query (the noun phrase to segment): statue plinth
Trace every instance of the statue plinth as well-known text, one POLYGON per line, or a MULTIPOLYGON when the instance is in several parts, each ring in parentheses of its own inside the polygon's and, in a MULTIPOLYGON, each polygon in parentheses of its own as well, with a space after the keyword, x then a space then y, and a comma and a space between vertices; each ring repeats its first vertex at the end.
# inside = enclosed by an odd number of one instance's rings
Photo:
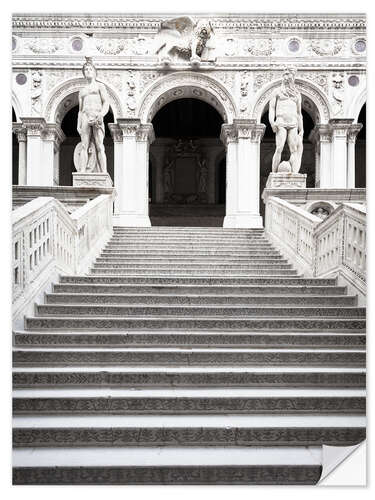
POLYGON ((112 180, 108 172, 75 172, 72 174, 73 178, 73 187, 112 187, 113 185, 112 180))
POLYGON ((306 188, 306 180, 307 174, 294 173, 290 172, 281 172, 275 173, 271 172, 267 180, 266 188, 306 188))

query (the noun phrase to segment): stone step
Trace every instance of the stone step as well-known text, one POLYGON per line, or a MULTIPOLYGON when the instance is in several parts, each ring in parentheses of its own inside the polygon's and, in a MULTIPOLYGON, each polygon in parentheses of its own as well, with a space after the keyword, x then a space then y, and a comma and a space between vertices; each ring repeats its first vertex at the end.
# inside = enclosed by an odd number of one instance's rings
POLYGON ((172 242, 158 243, 134 242, 132 239, 132 242, 124 243, 109 243, 102 249, 106 251, 113 250, 121 251, 126 250, 131 250, 135 252, 146 250, 157 251, 172 251, 176 250, 183 251, 212 251, 214 252, 218 250, 228 252, 245 252, 249 251, 261 252, 264 250, 271 250, 275 251, 275 249, 270 243, 246 244, 228 244, 220 243, 204 244, 200 243, 194 244, 177 244, 172 242))
POLYGON ((225 235, 227 236, 219 235, 207 235, 203 233, 201 234, 191 234, 187 235, 185 234, 179 235, 175 234, 171 235, 155 234, 143 235, 131 235, 125 234, 121 235, 115 234, 110 238, 110 243, 122 242, 125 244, 129 242, 162 242, 160 243, 169 242, 177 244, 182 243, 193 244, 210 243, 214 244, 225 243, 245 244, 252 243, 269 243, 269 240, 262 235, 225 235))
POLYGON ((108 366, 118 365, 125 366, 140 366, 145 365, 166 366, 258 366, 273 365, 277 366, 286 365, 290 366, 304 364, 311 366, 365 366, 366 351, 333 350, 249 350, 194 350, 190 351, 178 350, 151 350, 121 350, 117 349, 93 350, 61 350, 56 348, 51 350, 17 350, 13 352, 13 366, 74 366, 99 365, 104 364, 108 366))
POLYGON ((140 264, 147 265, 162 265, 183 266, 190 263, 206 265, 207 264, 211 266, 232 265, 259 265, 266 266, 269 264, 287 264, 287 260, 279 256, 268 257, 263 255, 256 257, 247 257, 227 256, 219 258, 215 256, 195 257, 197 256, 185 256, 165 255, 157 257, 149 255, 145 256, 138 256, 134 255, 129 257, 120 255, 102 255, 103 256, 97 258, 95 262, 97 264, 113 264, 117 265, 121 264, 132 265, 140 264))
POLYGON ((262 267, 258 269, 254 268, 242 269, 240 267, 235 269, 223 266, 207 270, 207 266, 197 267, 196 266, 185 269, 170 266, 166 269, 160 269, 161 266, 155 265, 156 266, 139 267, 133 266, 117 268, 112 267, 98 266, 94 265, 90 272, 93 275, 103 275, 107 274, 117 276, 128 276, 132 277, 141 276, 146 276, 150 277, 159 276, 200 277, 204 278, 228 276, 245 276, 249 277, 264 276, 272 276, 276 277, 285 276, 296 276, 299 274, 293 269, 281 269, 277 267, 266 269, 262 267))
POLYGON ((263 449, 255 447, 224 447, 208 448, 204 447, 164 448, 129 448, 123 447, 115 448, 111 446, 97 448, 70 448, 71 463, 66 460, 66 450, 61 448, 18 449, 14 451, 13 466, 13 484, 68 485, 141 485, 168 485, 222 485, 309 485, 316 484, 319 480, 322 470, 319 448, 313 447, 314 453, 301 447, 268 447, 263 449))
POLYGON ((312 334, 304 333, 256 333, 206 332, 202 331, 198 332, 156 332, 113 332, 109 333, 101 332, 80 332, 73 333, 68 330, 67 332, 39 332, 35 333, 25 332, 14 332, 14 342, 16 346, 33 346, 56 347, 60 346, 81 347, 173 347, 261 347, 270 348, 274 347, 281 348, 302 347, 347 348, 354 347, 361 348, 365 346, 366 336, 359 333, 348 334, 340 333, 321 332, 312 334))
POLYGON ((79 317, 74 318, 65 316, 56 317, 50 316, 48 317, 25 317, 25 328, 31 330, 47 329, 52 330, 65 330, 69 329, 75 331, 85 329, 98 331, 103 330, 122 330, 126 329, 137 330, 159 330, 163 329, 190 330, 209 330, 218 331, 222 330, 247 331, 259 330, 276 331, 319 331, 364 332, 366 324, 365 319, 313 318, 261 319, 227 319, 216 317, 216 319, 176 317, 172 318, 158 317, 134 317, 130 318, 112 317, 79 317))
POLYGON ((299 317, 310 318, 314 317, 327 318, 333 317, 342 318, 365 318, 366 311, 364 307, 333 307, 303 306, 275 307, 271 306, 253 307, 241 305, 237 306, 231 305, 222 305, 218 307, 206 305, 202 306, 184 305, 165 305, 153 306, 155 305, 129 306, 104 304, 82 305, 71 304, 67 305, 63 304, 35 304, 35 312, 37 316, 95 316, 119 316, 123 317, 142 316, 159 316, 168 317, 172 316, 181 317, 209 317, 213 316, 224 317, 244 318, 299 317))
POLYGON ((322 369, 318 373, 310 368, 305 371, 294 371, 289 370, 268 372, 262 371, 251 371, 247 368, 243 368, 239 371, 221 369, 193 371, 190 367, 188 371, 173 369, 167 371, 151 369, 153 371, 128 371, 124 369, 114 371, 112 367, 106 367, 98 371, 90 371, 85 367, 80 370, 53 371, 48 366, 45 371, 36 370, 30 371, 16 371, 23 368, 16 368, 12 375, 13 388, 51 388, 66 387, 70 388, 97 387, 143 388, 162 387, 285 387, 308 387, 365 388, 366 384, 366 376, 364 371, 338 371, 332 372, 322 369))
POLYGON ((331 296, 327 295, 323 296, 307 295, 303 296, 289 295, 257 295, 253 296, 249 295, 206 295, 202 296, 198 294, 175 295, 173 294, 166 295, 154 294, 110 294, 88 293, 46 293, 45 298, 45 304, 119 304, 128 305, 133 304, 142 305, 149 304, 172 305, 201 305, 205 304, 210 305, 275 305, 342 306, 357 306, 357 296, 343 296, 337 295, 331 296))
POLYGON ((100 427, 78 428, 74 427, 38 428, 13 428, 13 447, 18 448, 55 447, 124 447, 152 447, 167 446, 171 447, 190 446, 229 446, 233 447, 248 446, 318 446, 326 445, 333 446, 349 446, 359 443, 365 439, 367 430, 363 427, 350 427, 346 428, 334 427, 320 427, 278 428, 268 427, 248 428, 232 427, 147 427, 126 427, 106 428, 100 427))
POLYGON ((346 292, 346 287, 332 286, 299 286, 295 285, 287 286, 260 286, 224 285, 220 286, 210 285, 176 285, 172 286, 164 285, 153 285, 149 286, 145 285, 98 284, 60 283, 53 285, 53 292, 61 294, 75 293, 80 294, 125 294, 134 296, 137 295, 158 294, 159 298, 162 295, 198 295, 201 297, 206 295, 213 296, 249 296, 253 297, 259 295, 266 296, 282 296, 286 295, 294 297, 309 296, 345 296, 346 292))
POLYGON ((295 286, 336 286, 338 281, 334 278, 305 278, 298 276, 290 277, 286 276, 254 277, 246 277, 242 276, 236 277, 185 277, 175 276, 167 277, 163 276, 157 277, 153 276, 149 277, 143 276, 116 276, 94 275, 96 276, 60 275, 60 283, 91 284, 124 284, 128 285, 132 284, 149 285, 168 285, 172 286, 181 285, 207 285, 226 286, 230 285, 243 286, 253 285, 270 286, 295 286))
POLYGON ((133 227, 113 226, 113 233, 139 234, 158 233, 156 234, 164 233, 168 234, 183 233, 188 234, 192 233, 219 234, 231 234, 235 235, 246 234, 260 234, 264 233, 264 228, 223 228, 201 227, 192 227, 188 228, 184 227, 175 227, 163 226, 142 228, 138 227, 133 227))
POLYGON ((226 258, 233 259, 247 259, 260 257, 263 258, 282 258, 281 254, 276 250, 264 250, 258 251, 254 250, 233 252, 224 250, 219 247, 219 248, 204 251, 202 249, 198 248, 186 250, 169 250, 168 248, 161 250, 146 249, 146 248, 136 251, 127 248, 122 250, 112 250, 104 249, 100 254, 102 258, 107 257, 135 258, 158 258, 162 257, 183 258, 189 258, 190 256, 196 258, 211 258, 222 259, 226 258))
POLYGON ((310 414, 357 414, 364 415, 366 411, 366 399, 362 396, 343 397, 345 396, 308 396, 300 397, 296 396, 280 397, 163 397, 156 396, 151 397, 69 397, 63 396, 59 397, 13 397, 13 415, 140 415, 145 414, 152 415, 187 415, 200 414, 204 415, 215 414, 310 414))
POLYGON ((222 261, 202 261, 186 263, 174 262, 171 258, 162 262, 156 262, 152 263, 144 260, 138 263, 134 262, 108 261, 99 261, 98 258, 93 265, 92 270, 109 269, 123 271, 135 271, 139 269, 159 270, 161 271, 168 270, 176 270, 176 272, 183 272, 190 269, 199 270, 206 269, 211 272, 216 270, 219 274, 222 271, 231 271, 235 272, 245 270, 251 271, 255 270, 264 272, 268 271, 291 270, 293 265, 278 260, 267 264, 263 262, 260 263, 252 261, 239 263, 229 263, 222 261))

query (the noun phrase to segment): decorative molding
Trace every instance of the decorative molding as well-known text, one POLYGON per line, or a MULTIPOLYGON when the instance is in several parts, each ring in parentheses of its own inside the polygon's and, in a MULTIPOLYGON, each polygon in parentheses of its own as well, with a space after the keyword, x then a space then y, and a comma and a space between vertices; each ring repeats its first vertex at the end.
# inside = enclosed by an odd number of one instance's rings
POLYGON ((24 48, 28 49, 35 54, 47 54, 51 55, 55 53, 64 49, 65 47, 66 39, 48 38, 43 38, 36 38, 29 40, 24 41, 24 48))
POLYGON ((46 122, 44 118, 38 117, 21 117, 20 119, 22 123, 22 124, 27 130, 27 136, 40 136, 42 132, 46 126, 46 122))
POLYGON ((117 121, 118 125, 121 129, 123 134, 123 137, 132 138, 136 138, 136 135, 139 129, 141 124, 139 119, 134 118, 119 118, 117 121))
POLYGON ((108 39, 96 38, 94 43, 98 51, 103 54, 108 55, 118 55, 124 50, 125 46, 125 41, 122 39, 118 39, 112 38, 108 39))
POLYGON ((338 54, 342 50, 343 46, 343 41, 336 39, 315 39, 311 41, 311 45, 312 51, 316 54, 320 56, 334 56, 338 54))
POLYGON ((253 56, 270 56, 274 50, 272 38, 265 39, 252 39, 246 42, 244 49, 253 56))
POLYGON ((116 123, 109 123, 108 125, 112 138, 114 142, 122 143, 123 141, 123 132, 120 126, 116 123))

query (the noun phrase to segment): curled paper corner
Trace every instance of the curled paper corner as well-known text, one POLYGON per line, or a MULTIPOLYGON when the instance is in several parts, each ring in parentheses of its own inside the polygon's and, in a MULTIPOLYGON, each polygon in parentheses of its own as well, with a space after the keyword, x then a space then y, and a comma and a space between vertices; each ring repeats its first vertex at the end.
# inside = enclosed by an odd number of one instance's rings
POLYGON ((334 446, 322 445, 322 474, 317 486, 366 486, 366 439, 360 443, 352 446, 334 446))

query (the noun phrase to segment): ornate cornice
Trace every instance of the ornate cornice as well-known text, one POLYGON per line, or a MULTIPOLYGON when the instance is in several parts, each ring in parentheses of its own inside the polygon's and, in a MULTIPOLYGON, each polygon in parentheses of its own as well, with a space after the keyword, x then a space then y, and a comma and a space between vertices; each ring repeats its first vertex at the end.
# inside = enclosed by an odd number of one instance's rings
POLYGON ((237 133, 237 137, 240 139, 249 139, 253 142, 260 142, 264 134, 266 128, 264 124, 257 123, 256 119, 235 119, 234 123, 237 133))
POLYGON ((238 139, 236 126, 233 124, 223 124, 221 128, 221 132, 220 137, 221 140, 224 144, 226 146, 230 143, 232 143, 237 142, 237 138, 238 139))
POLYGON ((138 130, 140 126, 140 120, 131 118, 130 119, 126 118, 119 118, 117 121, 120 128, 121 128, 123 135, 123 137, 134 138, 135 138, 138 130))
POLYGON ((353 143, 355 144, 357 136, 361 129, 363 128, 363 124, 359 123, 354 123, 356 124, 351 124, 348 130, 348 142, 353 143))
POLYGON ((18 142, 25 142, 27 139, 27 130, 25 126, 21 123, 17 122, 13 122, 15 123, 12 123, 12 132, 17 136, 18 142))
MULTIPOLYGON (((208 17, 215 31, 233 32, 256 31, 272 30, 293 31, 299 30, 304 31, 362 31, 366 30, 366 14, 303 14, 297 15, 283 14, 221 15, 212 16, 201 14, 193 14, 196 18, 208 17)), ((156 15, 151 16, 147 15, 116 14, 96 15, 73 14, 69 15, 49 14, 44 15, 26 14, 15 14, 12 19, 13 30, 29 29, 34 30, 70 30, 74 31, 91 30, 97 31, 110 30, 123 30, 145 32, 157 32, 164 17, 175 17, 182 14, 156 15)))
POLYGON ((21 117, 20 119, 23 125, 27 130, 27 135, 28 137, 33 136, 40 136, 42 132, 46 126, 46 122, 44 118, 36 117, 21 117))
POLYGON ((42 132, 42 136, 43 140, 47 140, 54 141, 56 146, 60 146, 63 141, 64 141, 66 137, 61 128, 58 124, 51 123, 47 123, 45 127, 42 132))
POLYGON ((141 124, 139 128, 136 133, 136 137, 138 142, 149 142, 150 144, 155 140, 155 136, 153 128, 153 125, 150 123, 146 124, 141 124))
POLYGON ((122 143, 123 139, 123 133, 121 127, 116 123, 110 123, 108 125, 112 138, 114 142, 118 142, 122 143))

